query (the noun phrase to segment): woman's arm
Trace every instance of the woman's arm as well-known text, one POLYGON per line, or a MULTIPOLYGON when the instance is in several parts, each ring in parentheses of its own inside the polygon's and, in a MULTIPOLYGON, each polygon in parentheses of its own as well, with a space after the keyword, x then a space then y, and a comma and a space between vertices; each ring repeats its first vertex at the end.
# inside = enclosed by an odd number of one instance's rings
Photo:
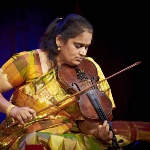
POLYGON ((7 108, 11 105, 13 105, 3 97, 1 93, 11 90, 13 87, 9 84, 7 80, 1 72, 0 70, 0 111, 4 113, 6 113, 7 108))
POLYGON ((2 93, 5 92, 6 92, 12 89, 13 88, 9 83, 0 70, 0 111, 7 114, 8 115, 16 119, 19 123, 23 124, 28 121, 35 117, 36 116, 36 112, 34 110, 27 107, 18 107, 11 104, 13 103, 11 103, 3 97, 2 93))

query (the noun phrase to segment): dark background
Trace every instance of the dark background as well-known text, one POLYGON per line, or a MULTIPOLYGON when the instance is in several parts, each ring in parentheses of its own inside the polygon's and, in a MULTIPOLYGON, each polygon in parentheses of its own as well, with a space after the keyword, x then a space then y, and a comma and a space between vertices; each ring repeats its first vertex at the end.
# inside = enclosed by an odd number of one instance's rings
MULTIPOLYGON (((149 29, 150 25, 149 21, 150 17, 150 5, 146 1, 132 2, 134 1, 126 2, 119 2, 121 1, 113 2, 94 1, 80 0, 58 0, 54 1, 48 0, 15 0, 11 2, 7 0, 0 4, 0 66, 10 58, 14 53, 26 50, 30 50, 38 48, 40 38, 51 21, 57 17, 63 17, 69 13, 77 13, 88 19, 94 26, 94 44, 89 48, 88 55, 93 57, 95 60, 101 67, 106 77, 107 77, 141 60, 142 63, 109 79, 108 81, 111 87, 116 107, 116 108, 113 112, 113 120, 150 121, 149 112, 150 109, 149 104, 149 74, 148 76, 149 68, 149 42, 150 38, 149 29)), ((3 94, 8 100, 12 92, 8 92, 3 94)), ((0 121, 2 121, 5 117, 4 113, 0 113, 0 121)))

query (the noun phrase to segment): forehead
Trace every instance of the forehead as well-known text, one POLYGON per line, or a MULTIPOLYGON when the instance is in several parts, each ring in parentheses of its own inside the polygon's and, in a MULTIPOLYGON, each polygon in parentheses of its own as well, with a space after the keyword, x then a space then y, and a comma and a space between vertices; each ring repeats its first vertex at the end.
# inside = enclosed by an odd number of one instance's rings
POLYGON ((76 37, 72 39, 69 39, 72 41, 77 43, 90 44, 92 39, 92 34, 93 33, 89 32, 86 31, 82 33, 76 37))

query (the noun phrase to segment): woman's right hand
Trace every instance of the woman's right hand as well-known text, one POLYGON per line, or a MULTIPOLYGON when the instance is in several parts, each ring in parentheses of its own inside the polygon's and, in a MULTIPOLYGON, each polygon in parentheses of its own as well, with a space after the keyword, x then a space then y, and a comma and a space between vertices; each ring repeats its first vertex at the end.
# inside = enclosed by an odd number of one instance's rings
POLYGON ((34 118, 36 117, 36 113, 35 110, 32 109, 28 107, 18 107, 16 106, 10 110, 9 115, 11 117, 12 117, 18 121, 18 123, 22 124, 23 125, 29 121, 30 121, 34 118))

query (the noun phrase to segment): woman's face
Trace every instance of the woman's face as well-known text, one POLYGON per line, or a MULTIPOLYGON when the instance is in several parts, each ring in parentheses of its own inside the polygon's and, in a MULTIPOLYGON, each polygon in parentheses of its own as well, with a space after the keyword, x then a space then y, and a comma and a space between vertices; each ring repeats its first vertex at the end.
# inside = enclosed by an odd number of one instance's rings
POLYGON ((58 56, 56 57, 58 65, 59 67, 62 64, 67 64, 72 66, 79 65, 82 60, 86 55, 90 44, 91 44, 92 37, 92 33, 91 33, 87 31, 84 32, 75 38, 71 39, 69 39, 67 43, 65 43, 61 40, 61 36, 57 37, 56 40, 57 45, 59 45, 61 50, 59 52, 58 56))

